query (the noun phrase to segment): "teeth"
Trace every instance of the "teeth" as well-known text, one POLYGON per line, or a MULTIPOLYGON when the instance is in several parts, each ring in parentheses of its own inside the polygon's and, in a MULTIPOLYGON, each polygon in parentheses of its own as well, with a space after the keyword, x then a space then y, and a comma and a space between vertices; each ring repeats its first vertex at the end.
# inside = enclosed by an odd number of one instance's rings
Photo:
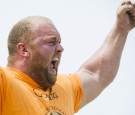
POLYGON ((57 58, 55 58, 52 60, 58 62, 60 60, 57 58))
POLYGON ((59 64, 59 59, 58 58, 54 58, 52 61, 52 63, 55 69, 55 67, 57 67, 58 62, 59 64))

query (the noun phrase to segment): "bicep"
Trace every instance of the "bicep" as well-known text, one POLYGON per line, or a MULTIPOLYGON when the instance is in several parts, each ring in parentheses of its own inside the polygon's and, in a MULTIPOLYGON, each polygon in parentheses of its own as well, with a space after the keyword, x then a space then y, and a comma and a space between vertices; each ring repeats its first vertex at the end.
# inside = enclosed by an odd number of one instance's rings
POLYGON ((104 88, 103 84, 102 86, 102 81, 99 79, 98 74, 95 74, 85 69, 80 69, 82 70, 77 71, 77 75, 79 76, 82 83, 82 88, 83 96, 81 104, 81 108, 93 100, 101 93, 104 88))

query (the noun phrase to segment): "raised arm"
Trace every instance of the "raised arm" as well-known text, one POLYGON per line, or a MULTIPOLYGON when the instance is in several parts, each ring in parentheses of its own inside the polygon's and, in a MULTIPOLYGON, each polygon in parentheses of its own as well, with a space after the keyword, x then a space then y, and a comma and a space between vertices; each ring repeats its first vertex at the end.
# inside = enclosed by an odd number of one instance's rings
POLYGON ((99 50, 89 59, 81 66, 77 72, 82 82, 83 97, 82 101, 81 106, 82 107, 93 100, 94 99, 102 92, 102 90, 112 82, 116 75, 118 70, 121 56, 127 36, 129 31, 134 28, 135 24, 135 4, 134 4, 129 1, 124 1, 118 9, 117 11, 117 15, 116 22, 112 29, 107 36, 103 44, 99 50))

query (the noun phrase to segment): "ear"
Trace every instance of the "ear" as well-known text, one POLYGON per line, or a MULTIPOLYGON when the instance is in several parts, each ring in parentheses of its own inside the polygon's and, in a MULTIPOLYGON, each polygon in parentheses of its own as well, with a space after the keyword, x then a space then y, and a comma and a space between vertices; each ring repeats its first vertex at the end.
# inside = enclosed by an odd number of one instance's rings
POLYGON ((17 48, 18 53, 25 57, 28 57, 29 56, 29 52, 28 52, 27 48, 24 43, 18 43, 17 48))

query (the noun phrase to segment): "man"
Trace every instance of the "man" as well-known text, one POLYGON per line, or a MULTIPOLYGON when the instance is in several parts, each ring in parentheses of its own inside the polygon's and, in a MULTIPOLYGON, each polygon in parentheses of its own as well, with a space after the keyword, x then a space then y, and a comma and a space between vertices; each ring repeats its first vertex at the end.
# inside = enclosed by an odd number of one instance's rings
POLYGON ((12 29, 9 35, 8 42, 9 57, 8 58, 8 64, 6 68, 0 67, 0 114, 3 115, 53 115, 57 114, 62 115, 72 115, 87 104, 96 98, 102 91, 102 90, 112 82, 118 70, 121 56, 124 45, 129 31, 134 28, 135 24, 135 4, 128 1, 124 1, 118 9, 116 22, 112 29, 106 38, 103 44, 99 50, 79 68, 77 72, 72 74, 67 75, 57 74, 58 68, 60 61, 61 55, 64 49, 61 45, 61 38, 59 33, 52 22, 48 19, 44 17, 38 16, 33 16, 25 18, 18 22, 12 29))

